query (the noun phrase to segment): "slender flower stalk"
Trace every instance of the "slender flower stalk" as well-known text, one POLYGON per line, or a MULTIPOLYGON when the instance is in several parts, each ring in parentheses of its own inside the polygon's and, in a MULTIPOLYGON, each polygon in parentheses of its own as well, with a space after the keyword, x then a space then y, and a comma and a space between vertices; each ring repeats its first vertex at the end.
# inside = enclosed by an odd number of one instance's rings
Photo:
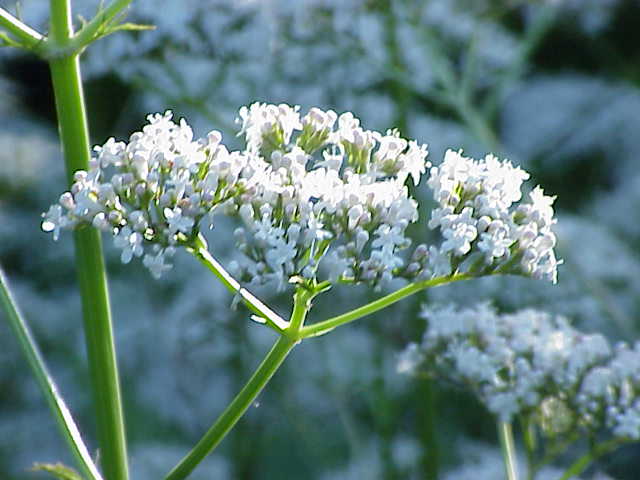
POLYGON ((513 435, 512 426, 510 422, 499 421, 498 424, 498 432, 505 465, 506 475, 507 480, 518 480, 518 470, 516 457, 515 446, 513 435))
MULTIPOLYGON (((99 233, 94 228, 83 228, 74 232, 79 285, 81 293, 84 325, 92 391, 98 429, 98 436, 104 475, 109 480, 126 480, 128 476, 125 431, 120 395, 119 378, 116 361, 107 283, 99 233)), ((74 55, 51 60, 50 64, 61 140, 68 178, 73 178, 74 171, 88 168, 90 158, 88 128, 85 110, 78 55, 74 55)), ((63 45, 69 42, 73 35, 70 4, 69 0, 51 0, 51 14, 50 37, 56 44, 63 45)))
POLYGON ((535 456, 537 445, 537 438, 535 425, 532 421, 530 417, 525 417, 521 422, 523 441, 525 447, 527 464, 527 480, 534 480, 536 473, 536 465, 535 456))
POLYGON ((565 472, 559 480, 569 480, 578 476, 594 461, 600 457, 616 449, 621 445, 621 441, 618 439, 614 439, 601 443, 595 447, 589 452, 576 460, 565 472))
POLYGON ((255 313, 254 319, 260 323, 265 323, 270 326, 280 333, 284 331, 287 327, 287 322, 249 291, 241 286, 208 251, 206 245, 204 238, 200 235, 197 242, 197 246, 190 249, 194 256, 217 277, 224 286, 231 292, 238 295, 247 306, 251 310, 255 313))
POLYGON ((63 437, 75 458, 81 471, 89 480, 103 480, 94 463, 81 437, 80 432, 47 367, 29 328, 25 320, 22 316, 11 294, 7 281, 3 272, 0 267, 0 303, 4 310, 9 324, 15 336, 43 394, 56 421, 63 437))
POLYGON ((25 47, 29 48, 36 45, 44 40, 44 36, 19 20, 19 19, 12 15, 4 9, 0 8, 0 28, 4 28, 12 35, 22 42, 25 47))
POLYGON ((471 274, 464 273, 430 279, 412 283, 376 300, 367 304, 345 313, 305 327, 301 329, 300 334, 301 338, 305 338, 323 335, 337 327, 354 321, 383 309, 407 297, 427 288, 473 278, 471 274))
MULTIPOLYGON (((247 383, 196 445, 165 478, 165 480, 181 480, 187 478, 200 462, 213 451, 257 397, 282 363, 297 342, 293 336, 282 335, 274 345, 247 383)), ((294 308, 290 320, 289 328, 295 331, 299 329, 303 324, 310 307, 309 301, 313 295, 300 289, 295 296, 294 308)))

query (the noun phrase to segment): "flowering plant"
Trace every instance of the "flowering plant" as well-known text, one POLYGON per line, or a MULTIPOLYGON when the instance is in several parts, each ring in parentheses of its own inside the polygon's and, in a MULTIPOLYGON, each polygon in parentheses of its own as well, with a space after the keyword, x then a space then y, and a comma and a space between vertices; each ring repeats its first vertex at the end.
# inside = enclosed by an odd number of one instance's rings
POLYGON ((363 129, 353 113, 338 114, 314 108, 302 117, 297 106, 256 104, 240 109, 239 120, 246 143, 245 150, 229 152, 216 131, 196 141, 187 122, 173 123, 171 113, 151 115, 142 131, 132 134, 128 143, 111 140, 96 148, 88 171, 76 171, 71 188, 43 216, 42 228, 58 237, 61 228, 74 229, 92 226, 111 234, 125 264, 138 256, 156 278, 172 267, 167 261, 180 246, 192 253, 255 313, 254 318, 279 332, 281 337, 254 376, 257 385, 250 384, 232 403, 232 414, 222 417, 168 478, 182 478, 227 432, 296 343, 372 313, 424 288, 485 275, 512 273, 555 281, 558 262, 554 256, 553 201, 538 186, 529 195, 529 201, 521 202, 521 187, 529 174, 490 155, 479 161, 464 157, 461 152, 448 151, 443 162, 435 168, 426 161, 427 147, 401 137, 396 130, 384 134, 363 129), (408 280, 410 284, 351 312, 309 325, 304 323, 313 298, 337 283, 366 283, 380 290, 396 279, 408 280), (412 245, 405 229, 418 220, 417 202, 409 195, 408 180, 417 186, 423 173, 430 167, 428 184, 437 205, 427 226, 440 232, 441 240, 432 245, 418 244, 406 256, 402 253, 412 245), (240 223, 233 236, 243 257, 229 266, 233 276, 210 253, 201 230, 215 227, 218 214, 236 217, 240 223), (294 309, 287 322, 248 290, 250 286, 272 283, 281 291, 290 284, 294 289, 294 309))
MULTIPOLYGON (((171 113, 149 115, 147 124, 125 141, 110 139, 90 153, 78 64, 79 55, 91 42, 118 29, 136 27, 118 24, 119 12, 130 2, 116 0, 75 34, 71 31, 69 3, 52 1, 51 33, 45 37, 2 10, 0 19, 13 46, 32 50, 50 62, 70 186, 43 215, 42 228, 57 240, 62 229, 74 231, 101 455, 100 466, 92 459, 1 276, 2 300, 10 321, 86 479, 126 480, 128 476, 126 443, 99 231, 111 236, 124 264, 138 258, 156 279, 169 272, 179 249, 192 255, 253 312, 253 319, 278 333, 277 340, 251 378, 189 453, 166 475, 167 480, 186 478, 234 426, 297 344, 375 312, 427 288, 490 275, 510 274, 557 282, 553 200, 537 186, 522 196, 527 172, 490 154, 479 160, 463 156, 462 150, 449 150, 435 166, 427 161, 427 146, 391 130, 382 133, 365 129, 354 115, 313 108, 301 115, 299 107, 258 103, 239 109, 238 121, 244 148, 229 150, 216 130, 197 140, 185 119, 175 122, 171 113), (339 284, 364 284, 377 291, 393 291, 350 311, 311 324, 305 323, 314 299, 339 284), (222 215, 237 223, 233 236, 239 256, 225 268, 216 258, 216 243, 205 240, 206 229, 216 229, 222 215), (251 291, 266 284, 293 295, 291 313, 284 318, 251 291), (423 228, 419 222, 417 192, 426 185, 435 204, 423 228), (409 227, 434 230, 434 242, 413 245, 409 227)), ((492 313, 498 333, 480 341, 481 331, 445 333, 410 351, 416 365, 426 362, 431 368, 451 371, 454 380, 470 383, 504 426, 518 413, 541 415, 554 405, 571 405, 589 417, 583 428, 614 427, 614 435, 634 439, 636 434, 626 423, 636 405, 632 393, 617 395, 615 411, 604 408, 609 388, 597 379, 607 376, 620 392, 634 372, 619 377, 599 371, 573 402, 560 391, 569 383, 577 389, 577 377, 600 362, 613 361, 607 346, 599 356, 575 367, 568 359, 510 345, 494 357, 491 343, 513 335, 492 313), (540 362, 545 373, 519 378, 530 366, 517 355, 540 362), (562 377, 558 365, 573 371, 562 377)), ((582 345, 568 327, 558 335, 571 344, 582 345)), ((45 468, 58 476, 71 475, 63 466, 45 468)), ((636 351, 622 346, 619 354, 633 355, 636 351)), ((563 327, 560 321, 539 331, 563 327)))

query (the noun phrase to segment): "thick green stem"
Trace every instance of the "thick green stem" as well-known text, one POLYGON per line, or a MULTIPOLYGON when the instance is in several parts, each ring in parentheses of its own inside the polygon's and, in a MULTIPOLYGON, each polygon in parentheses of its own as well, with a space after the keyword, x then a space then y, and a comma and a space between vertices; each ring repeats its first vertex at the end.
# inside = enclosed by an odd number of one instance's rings
POLYGON ((3 28, 21 42, 24 46, 29 48, 34 47, 45 38, 38 32, 22 22, 4 9, 0 8, 0 28, 3 28))
POLYGON ((503 455, 507 480, 518 480, 518 472, 515 447, 511 423, 500 421, 498 424, 498 431, 502 453, 503 455))
POLYGON ((426 280, 410 284, 374 301, 338 316, 304 327, 300 331, 300 338, 304 338, 322 335, 327 333, 337 327, 356 320, 376 312, 424 289, 440 285, 473 278, 473 275, 465 273, 458 274, 426 280))
POLYGON ((82 304, 86 346, 89 363, 89 370, 100 449, 101 466, 106 480, 126 480, 128 476, 127 452, 124 422, 121 401, 119 377, 116 358, 111 319, 107 282, 102 254, 102 247, 99 232, 92 228, 88 228, 75 233, 76 257, 82 304))
POLYGON ((63 437, 74 456, 81 471, 86 477, 92 480, 103 480, 96 467, 82 439, 78 428, 54 381, 49 372, 27 324, 21 315, 11 294, 3 272, 0 267, 0 303, 4 309, 10 326, 19 343, 40 388, 57 423, 63 437))
MULTIPOLYGON (((120 395, 119 378, 116 361, 107 284, 100 235, 94 228, 85 228, 75 232, 74 236, 79 285, 82 299, 82 306, 91 385, 97 425, 102 470, 106 480, 126 480, 128 476, 124 423, 120 395)), ((77 169, 88 169, 90 157, 88 132, 78 55, 50 60, 50 63, 60 135, 69 182, 77 169)), ((51 39, 58 45, 64 45, 73 35, 69 0, 51 0, 51 22, 50 31, 51 39)))

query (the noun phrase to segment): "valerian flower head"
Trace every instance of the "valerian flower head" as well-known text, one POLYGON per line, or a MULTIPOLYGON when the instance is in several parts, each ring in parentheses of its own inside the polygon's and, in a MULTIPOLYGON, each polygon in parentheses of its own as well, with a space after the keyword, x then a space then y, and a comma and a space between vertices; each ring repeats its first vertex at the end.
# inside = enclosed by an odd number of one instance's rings
POLYGON ((423 316, 428 322, 421 344, 410 344, 400 357, 398 371, 411 373, 425 369, 430 373, 448 381, 471 388, 490 411, 505 421, 511 421, 516 414, 534 415, 545 433, 552 435, 569 434, 581 430, 596 433, 607 430, 614 438, 640 440, 640 343, 632 346, 622 343, 613 348, 601 334, 585 334, 570 326, 566 319, 535 310, 526 310, 511 314, 499 314, 486 303, 474 308, 460 310, 450 307, 423 310, 423 316))
POLYGON ((111 139, 96 148, 89 171, 76 171, 72 187, 43 216, 42 228, 58 237, 60 229, 90 225, 112 234, 125 264, 139 256, 156 277, 171 266, 166 260, 177 246, 194 246, 203 218, 219 213, 237 217, 244 225, 235 231, 235 241, 244 258, 233 267, 242 282, 261 284, 274 281, 280 290, 290 283, 368 283, 377 288, 397 277, 413 280, 464 272, 477 276, 492 273, 516 273, 556 281, 556 269, 553 200, 538 187, 531 192, 529 202, 521 202, 521 185, 529 174, 490 155, 479 162, 449 150, 440 166, 431 168, 428 182, 438 206, 432 213, 429 227, 439 229, 444 239, 439 246, 418 245, 406 259, 401 253, 412 244, 405 234, 408 225, 418 220, 417 202, 409 195, 407 180, 417 186, 429 165, 426 145, 402 138, 396 129, 382 133, 366 130, 351 112, 338 114, 313 108, 302 117, 297 107, 256 103, 239 111, 240 134, 246 142, 244 150, 228 152, 216 130, 198 141, 184 119, 176 125, 170 113, 150 115, 142 131, 133 133, 127 143, 111 139))
POLYGON ((438 251, 432 249, 430 264, 432 275, 445 275, 460 271, 479 274, 498 272, 520 274, 549 280, 555 283, 557 279, 557 266, 562 262, 557 260, 554 251, 556 237, 551 228, 555 221, 552 205, 555 197, 546 196, 538 185, 530 194, 528 201, 522 201, 522 183, 530 177, 528 173, 506 161, 501 162, 492 154, 479 161, 465 157, 459 152, 448 150, 441 165, 431 168, 428 184, 433 189, 433 196, 438 205, 432 212, 429 227, 440 231, 444 239, 438 251))
POLYGON ((213 130, 205 139, 194 140, 192 130, 184 120, 174 124, 171 112, 148 116, 148 124, 139 132, 133 133, 127 143, 110 138, 104 145, 95 147, 89 171, 76 171, 70 191, 61 195, 58 204, 52 206, 43 216, 42 229, 52 231, 56 240, 60 229, 89 225, 113 234, 115 246, 122 250, 121 259, 125 264, 135 257, 144 257, 143 262, 156 278, 172 266, 166 260, 174 253, 174 247, 197 235, 201 220, 208 214, 214 213, 233 197, 244 190, 244 181, 239 177, 248 159, 239 152, 229 153, 221 143, 221 134, 213 130))
POLYGON ((340 115, 314 108, 301 118, 296 107, 255 104, 240 110, 241 132, 247 143, 248 166, 241 174, 249 188, 234 199, 237 214, 245 225, 236 234, 237 244, 246 257, 235 269, 243 280, 258 283, 274 281, 282 288, 289 282, 317 281, 319 276, 329 281, 366 282, 377 286, 399 274, 405 262, 398 253, 410 245, 410 241, 405 235, 406 226, 417 220, 417 203, 409 195, 405 182, 410 175, 416 185, 428 165, 426 146, 401 138, 397 132, 388 131, 385 135, 363 129, 351 112, 340 115))

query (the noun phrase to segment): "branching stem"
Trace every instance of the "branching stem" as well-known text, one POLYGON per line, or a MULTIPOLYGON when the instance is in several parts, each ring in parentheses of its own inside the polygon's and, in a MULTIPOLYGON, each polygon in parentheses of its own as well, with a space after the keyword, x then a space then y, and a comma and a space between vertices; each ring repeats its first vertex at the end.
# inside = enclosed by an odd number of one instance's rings
MULTIPOLYGON (((238 394, 196 445, 165 478, 165 480, 184 480, 208 454, 212 452, 255 400, 282 363, 297 342, 292 335, 282 335, 277 341, 245 385, 238 394)), ((311 294, 299 289, 294 298, 294 308, 289 323, 288 329, 295 331, 302 326, 310 306, 311 294)))
POLYGON ((111 23, 133 0, 113 0, 108 6, 97 13, 94 18, 81 28, 73 38, 71 45, 75 51, 79 52, 102 35, 103 29, 111 23))
POLYGON ((197 245, 188 250, 221 281, 220 282, 232 293, 239 295, 247 307, 263 320, 269 326, 273 328, 279 333, 283 333, 288 328, 288 323, 281 317, 245 288, 230 274, 223 267, 208 251, 204 238, 200 236, 197 241, 197 245))

